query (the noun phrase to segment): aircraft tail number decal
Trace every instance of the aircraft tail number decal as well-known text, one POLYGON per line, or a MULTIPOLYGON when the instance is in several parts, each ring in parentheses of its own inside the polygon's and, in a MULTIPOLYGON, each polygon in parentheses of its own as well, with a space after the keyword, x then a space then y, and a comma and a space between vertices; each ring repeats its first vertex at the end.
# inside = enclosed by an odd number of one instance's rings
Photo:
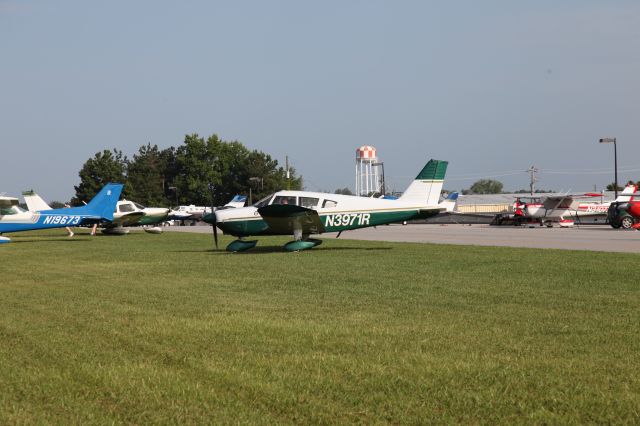
POLYGON ((45 217, 43 223, 44 225, 48 224, 52 224, 71 225, 71 226, 79 224, 81 220, 81 216, 77 216, 55 215, 49 215, 45 217))
POLYGON ((325 216, 325 227, 332 226, 351 226, 355 225, 360 226, 369 225, 371 215, 368 213, 346 213, 344 214, 334 214, 325 216))

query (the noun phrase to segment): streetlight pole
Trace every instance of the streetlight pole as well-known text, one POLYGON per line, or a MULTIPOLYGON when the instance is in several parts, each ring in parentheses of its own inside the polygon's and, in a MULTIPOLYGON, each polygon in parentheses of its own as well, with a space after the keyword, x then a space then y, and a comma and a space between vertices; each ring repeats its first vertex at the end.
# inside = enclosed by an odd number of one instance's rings
POLYGON ((178 191, 177 187, 173 186, 167 188, 170 190, 173 190, 175 195, 176 204, 175 208, 178 209, 178 191))
POLYGON ((253 183, 256 183, 256 190, 257 188, 257 183, 259 182, 261 186, 260 190, 264 189, 263 182, 263 178, 261 177, 250 177, 249 180, 250 187, 249 188, 249 206, 253 205, 252 200, 252 187, 253 183))
POLYGON ((614 147, 614 185, 615 197, 617 200, 618 192, 618 179, 617 156, 617 149, 616 138, 601 138, 600 140, 599 138, 599 143, 613 143, 614 147))

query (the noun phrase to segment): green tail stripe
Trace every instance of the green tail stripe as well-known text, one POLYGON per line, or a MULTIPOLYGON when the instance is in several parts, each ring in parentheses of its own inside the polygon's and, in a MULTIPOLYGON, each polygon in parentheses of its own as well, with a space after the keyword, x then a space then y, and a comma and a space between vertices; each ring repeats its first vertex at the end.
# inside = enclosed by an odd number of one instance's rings
POLYGON ((416 180, 444 180, 445 175, 448 164, 448 161, 444 161, 431 159, 424 167, 421 171, 416 178, 416 180))

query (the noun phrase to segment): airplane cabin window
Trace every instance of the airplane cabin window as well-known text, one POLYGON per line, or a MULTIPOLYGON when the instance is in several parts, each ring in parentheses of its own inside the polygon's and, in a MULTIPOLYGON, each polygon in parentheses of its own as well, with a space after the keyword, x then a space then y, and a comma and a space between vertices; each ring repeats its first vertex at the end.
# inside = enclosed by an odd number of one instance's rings
POLYGON ((317 207, 319 200, 319 198, 307 197, 300 197, 300 206, 303 207, 308 208, 312 208, 317 207))
POLYGON ((16 214, 11 207, 7 207, 9 208, 0 208, 0 215, 4 216, 5 215, 11 215, 16 214))
POLYGON ((292 205, 296 205, 296 197, 294 196, 276 196, 272 204, 292 205))
POLYGON ((338 203, 332 200, 324 200, 322 207, 325 208, 329 208, 336 207, 338 203))
POLYGON ((133 212, 134 210, 134 208, 129 204, 123 204, 122 206, 121 204, 118 208, 120 212, 133 212))

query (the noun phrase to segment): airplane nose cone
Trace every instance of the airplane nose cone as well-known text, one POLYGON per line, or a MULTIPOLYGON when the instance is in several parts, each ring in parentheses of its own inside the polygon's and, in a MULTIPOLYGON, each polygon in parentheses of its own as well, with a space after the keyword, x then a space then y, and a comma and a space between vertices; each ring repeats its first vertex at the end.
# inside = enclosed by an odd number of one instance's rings
POLYGON ((202 220, 207 223, 212 224, 215 220, 215 212, 211 213, 208 213, 203 216, 202 220))

